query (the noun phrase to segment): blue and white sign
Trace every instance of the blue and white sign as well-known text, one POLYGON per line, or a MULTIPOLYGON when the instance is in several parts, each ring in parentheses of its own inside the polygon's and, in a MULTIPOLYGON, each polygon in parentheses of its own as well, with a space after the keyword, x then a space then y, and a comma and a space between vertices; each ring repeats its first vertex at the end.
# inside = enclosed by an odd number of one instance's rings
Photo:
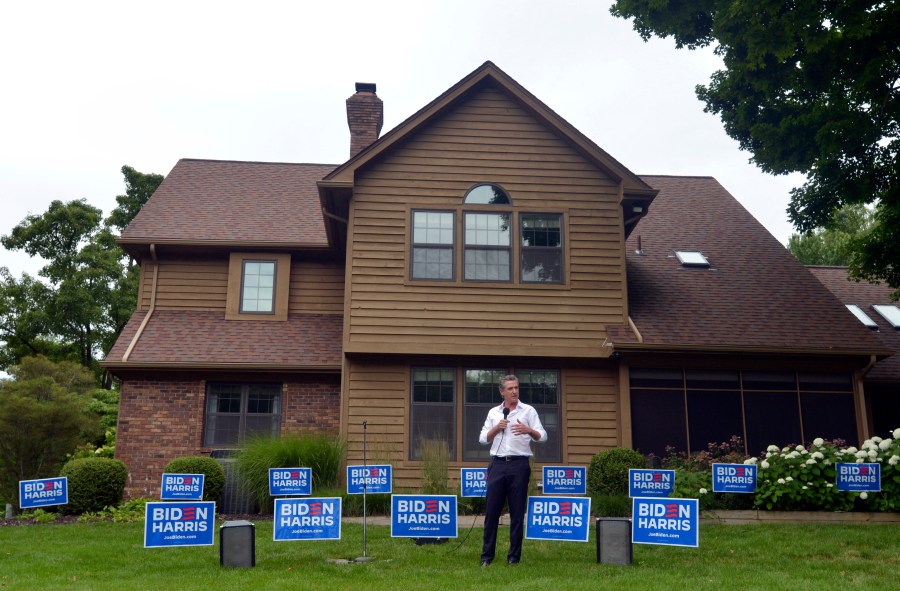
POLYGON ((487 481, 487 468, 462 468, 460 476, 461 494, 462 497, 486 497, 487 481))
POLYGON ((392 465, 378 465, 364 466, 359 465, 355 466, 347 466, 347 494, 373 494, 392 493, 392 465))
POLYGON ((581 495, 586 494, 586 468, 575 466, 544 466, 542 472, 542 493, 547 495, 562 494, 581 495))
POLYGON ((297 468, 269 468, 269 494, 273 496, 312 495, 312 473, 311 468, 295 467, 297 468))
POLYGON ((395 495, 391 499, 391 537, 414 537, 453 538, 457 537, 457 497, 453 495, 395 495))
POLYGON ((642 544, 654 544, 693 547, 699 547, 699 499, 656 498, 636 497, 633 501, 632 526, 632 542, 642 544))
POLYGON ((755 465, 714 463, 712 466, 712 476, 713 492, 722 493, 755 493, 757 482, 757 468, 755 465))
POLYGON ((667 497, 674 489, 676 470, 651 469, 629 469, 629 497, 667 497))
POLYGON ((273 541, 320 540, 339 540, 341 536, 341 498, 337 497, 327 498, 297 498, 275 499, 273 541))
POLYGON ((202 500, 205 480, 205 475, 201 474, 177 474, 163 473, 162 478, 160 500, 193 500, 198 501, 202 500))
POLYGON ((200 502, 148 502, 146 505, 144 543, 144 548, 184 546, 206 546, 214 544, 215 503, 211 501, 200 502))
POLYGON ((19 481, 19 496, 21 509, 39 508, 48 506, 68 504, 68 497, 67 478, 63 477, 42 479, 19 481))
POLYGON ((587 542, 589 534, 590 512, 591 499, 574 497, 529 497, 526 518, 525 539, 587 542))
POLYGON ((836 486, 839 491, 858 492, 877 492, 881 490, 881 483, 880 464, 876 463, 836 463, 836 469, 837 473, 836 480, 836 486))

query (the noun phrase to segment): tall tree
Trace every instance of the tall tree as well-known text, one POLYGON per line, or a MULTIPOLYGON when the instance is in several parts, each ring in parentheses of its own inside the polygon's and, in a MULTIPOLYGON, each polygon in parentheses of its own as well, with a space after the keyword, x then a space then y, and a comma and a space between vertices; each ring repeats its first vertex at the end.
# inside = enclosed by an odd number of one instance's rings
POLYGON ((804 265, 816 265, 849 266, 856 243, 870 230, 872 223, 872 215, 865 205, 846 205, 839 210, 825 228, 821 228, 805 234, 794 233, 788 240, 788 250, 804 265))
POLYGON ((73 362, 54 363, 43 357, 27 357, 20 365, 10 368, 13 379, 0 381, 0 496, 11 502, 18 497, 17 481, 56 476, 67 455, 75 450, 80 442, 97 439, 98 417, 89 411, 90 393, 95 385, 93 375, 85 368, 73 362))
POLYGON ((720 115, 727 133, 752 154, 752 160, 763 170, 772 174, 805 173, 808 181, 792 191, 788 215, 801 234, 826 227, 844 204, 875 204, 872 228, 855 241, 850 263, 852 276, 887 283, 900 295, 900 162, 900 3, 894 1, 852 0, 842 2, 815 0, 733 2, 729 0, 617 0, 610 10, 615 17, 634 18, 634 29, 644 38, 673 36, 677 47, 693 49, 713 45, 726 68, 714 73, 709 84, 697 86, 697 94, 706 104, 705 111, 720 115))
POLYGON ((48 262, 38 273, 44 282, 24 274, 18 281, 4 268, 0 268, 0 340, 4 341, 0 354, 0 369, 5 369, 26 355, 43 354, 54 360, 74 360, 98 372, 97 357, 110 349, 133 311, 136 303, 139 270, 115 241, 113 229, 124 229, 162 180, 161 175, 144 175, 125 165, 122 169, 126 182, 126 195, 117 197, 118 205, 104 225, 101 211, 80 200, 67 202, 54 201, 44 214, 28 216, 0 241, 5 248, 43 257, 48 262))

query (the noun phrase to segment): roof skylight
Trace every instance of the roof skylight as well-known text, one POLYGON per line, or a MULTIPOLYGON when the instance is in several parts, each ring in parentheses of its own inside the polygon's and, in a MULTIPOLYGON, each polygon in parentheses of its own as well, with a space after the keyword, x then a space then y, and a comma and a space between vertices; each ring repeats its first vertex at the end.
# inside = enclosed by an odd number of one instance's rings
POLYGON ((675 254, 682 266, 689 267, 709 267, 710 265, 708 259, 701 253, 697 251, 676 251, 675 254))
POLYGON ((861 322, 870 329, 874 330, 878 330, 878 325, 856 305, 846 305, 846 308, 861 322))
POLYGON ((872 308, 878 313, 895 329, 900 329, 900 308, 893 305, 872 305, 872 308))

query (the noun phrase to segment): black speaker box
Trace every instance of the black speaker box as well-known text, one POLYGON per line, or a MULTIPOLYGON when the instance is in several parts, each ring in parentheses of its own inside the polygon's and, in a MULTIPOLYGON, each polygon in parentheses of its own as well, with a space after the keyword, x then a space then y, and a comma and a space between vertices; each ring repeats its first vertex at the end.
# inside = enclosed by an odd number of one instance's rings
POLYGON ((596 523, 597 553, 597 562, 610 564, 631 565, 633 561, 633 546, 631 540, 631 520, 624 518, 599 518, 596 523))
POLYGON ((255 525, 247 521, 227 521, 220 528, 220 562, 221 566, 245 567, 255 567, 255 525))

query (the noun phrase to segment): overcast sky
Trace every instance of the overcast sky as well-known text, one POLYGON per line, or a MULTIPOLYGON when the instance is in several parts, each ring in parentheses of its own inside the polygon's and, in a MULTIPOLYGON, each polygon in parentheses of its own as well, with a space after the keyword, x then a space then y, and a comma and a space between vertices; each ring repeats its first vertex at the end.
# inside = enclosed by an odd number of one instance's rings
MULTIPOLYGON (((705 83, 721 63, 711 51, 676 50, 672 40, 642 41, 629 22, 610 16, 610 1, 462 0, 443 2, 242 2, 160 1, 148 2, 8 2, 0 13, 0 234, 6 234, 27 215, 44 213, 51 201, 82 199, 108 214, 125 188, 120 170, 125 163, 142 172, 167 174, 180 158, 341 164, 350 155, 345 103, 357 81, 374 82, 385 109, 385 133, 489 59, 636 174, 713 175, 784 244, 792 231, 785 212, 789 190, 803 181, 802 177, 770 177, 760 172, 695 96, 694 85, 705 83)), ((38 271, 38 262, 0 248, 0 264, 17 274, 38 271)))

